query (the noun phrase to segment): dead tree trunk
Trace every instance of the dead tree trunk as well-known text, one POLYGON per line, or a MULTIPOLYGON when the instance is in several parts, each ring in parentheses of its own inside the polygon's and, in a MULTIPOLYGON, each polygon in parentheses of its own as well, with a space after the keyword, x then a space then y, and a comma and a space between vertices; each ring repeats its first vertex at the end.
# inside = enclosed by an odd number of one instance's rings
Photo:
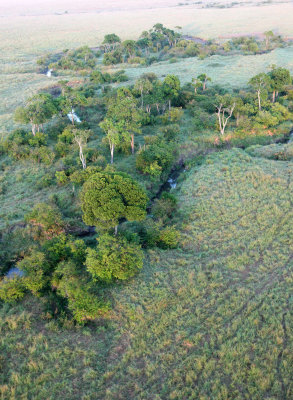
POLYGON ((220 104, 220 106, 217 106, 217 111, 219 126, 221 135, 223 136, 225 132, 225 127, 226 129, 227 124, 233 113, 235 107, 235 103, 230 107, 232 108, 225 107, 227 108, 223 108, 223 104, 220 104), (228 115, 226 117, 226 113, 227 111, 228 115))

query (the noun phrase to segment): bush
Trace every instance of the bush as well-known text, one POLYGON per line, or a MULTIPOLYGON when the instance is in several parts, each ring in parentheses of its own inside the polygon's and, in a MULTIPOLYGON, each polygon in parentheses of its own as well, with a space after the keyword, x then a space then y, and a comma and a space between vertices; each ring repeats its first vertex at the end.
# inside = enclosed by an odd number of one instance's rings
POLYGON ((45 203, 37 203, 31 212, 25 216, 25 220, 31 225, 32 233, 35 240, 43 241, 51 238, 60 234, 64 231, 64 225, 61 214, 58 209, 49 205, 45 203))
POLYGON ((42 147, 35 148, 31 151, 30 155, 30 159, 31 158, 37 162, 40 163, 42 162, 48 166, 52 164, 54 160, 55 156, 55 154, 52 150, 45 146, 40 146, 42 147))
POLYGON ((168 227, 170 226, 166 227, 161 230, 159 235, 158 246, 164 249, 168 249, 168 248, 172 249, 177 247, 178 245, 180 234, 174 227, 168 227))
POLYGON ((177 204, 177 200, 175 196, 167 192, 163 192, 160 198, 155 200, 154 204, 152 208, 152 212, 155 217, 156 218, 161 219, 165 221, 172 217, 173 214, 176 209, 177 204))
POLYGON ((159 179, 163 174, 167 175, 174 161, 174 150, 173 145, 167 143, 163 140, 158 139, 155 143, 149 145, 145 148, 141 149, 138 154, 136 160, 136 168, 144 174, 150 175, 154 179, 159 179))
POLYGON ((15 277, 13 278, 6 278, 0 282, 0 299, 6 302, 14 302, 18 300, 22 299, 25 293, 25 288, 23 282, 23 278, 19 277, 15 277))
POLYGON ((43 176, 42 177, 36 184, 37 188, 40 189, 46 188, 50 186, 54 183, 54 177, 49 173, 48 173, 43 176))
POLYGON ((33 251, 30 255, 25 257, 24 259, 17 263, 17 267, 21 270, 25 272, 25 276, 21 279, 25 288, 29 290, 35 295, 39 295, 40 293, 48 283, 48 279, 46 276, 46 272, 48 272, 49 264, 47 263, 45 253, 37 251, 33 251))
POLYGON ((95 279, 99 279, 103 281, 109 282, 115 279, 123 280, 128 279, 136 274, 137 271, 143 267, 143 253, 139 245, 127 241, 125 237, 121 236, 111 236, 108 234, 100 236, 98 243, 97 250, 88 248, 87 252, 86 265, 87 269, 93 277, 95 279))
POLYGON ((163 126, 160 130, 162 133, 164 137, 168 142, 173 141, 174 141, 180 132, 180 128, 179 125, 175 124, 171 125, 168 125, 164 127, 163 126))
POLYGON ((28 135, 29 139, 28 140, 29 145, 33 147, 40 147, 46 145, 47 141, 47 135, 43 134, 45 133, 37 132, 34 137, 30 132, 28 135))
POLYGON ((64 170, 60 171, 56 171, 55 175, 58 185, 64 185, 68 183, 69 182, 69 178, 66 174, 64 170))
POLYGON ((180 121, 180 120, 182 117, 184 112, 183 111, 181 108, 172 108, 166 112, 160 118, 163 124, 167 124, 171 122, 172 123, 180 121))

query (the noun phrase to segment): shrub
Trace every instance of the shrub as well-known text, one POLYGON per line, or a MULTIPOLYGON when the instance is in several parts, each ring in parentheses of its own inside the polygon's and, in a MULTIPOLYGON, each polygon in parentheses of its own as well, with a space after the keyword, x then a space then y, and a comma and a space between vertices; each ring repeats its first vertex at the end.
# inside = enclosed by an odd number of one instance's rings
POLYGON ((161 230, 159 235, 158 246, 164 249, 172 248, 176 248, 178 245, 180 234, 174 227, 167 226, 161 230))
POLYGON ((134 276, 137 271, 143 267, 143 253, 139 245, 127 241, 125 237, 121 236, 111 236, 108 234, 100 236, 98 243, 97 250, 89 248, 87 252, 86 265, 87 269, 94 278, 109 282, 115 279, 124 280, 134 276))
POLYGON ((17 263, 17 267, 21 270, 25 272, 25 276, 22 278, 23 280, 24 287, 29 290, 35 295, 39 295, 41 290, 46 286, 48 282, 48 278, 46 276, 46 272, 48 272, 49 264, 47 263, 45 254, 42 252, 33 250, 31 254, 25 257, 21 261, 17 263))
POLYGON ((163 192, 160 198, 155 200, 154 204, 152 208, 152 212, 155 217, 163 220, 164 221, 172 217, 173 214, 176 209, 177 204, 177 200, 175 196, 167 192, 163 192))
POLYGON ((29 139, 28 140, 29 145, 33 147, 38 147, 45 146, 47 142, 47 135, 43 134, 45 133, 37 132, 34 137, 31 132, 28 135, 29 139))
POLYGON ((69 178, 66 174, 64 170, 60 171, 56 171, 55 175, 58 185, 64 185, 68 183, 69 182, 69 178))
POLYGON ((47 165, 47 166, 51 165, 55 157, 55 153, 52 150, 45 146, 40 146, 42 147, 35 148, 31 151, 30 156, 32 159, 39 163, 41 163, 41 162, 47 165))
POLYGON ((154 179, 159 179, 163 173, 167 174, 171 167, 173 163, 174 159, 174 150, 173 145, 167 143, 163 140, 158 140, 154 143, 149 145, 145 148, 141 149, 138 154, 136 160, 136 168, 144 174, 150 175, 154 179))
POLYGON ((25 293, 25 287, 23 283, 23 278, 21 277, 15 277, 13 278, 4 278, 0 283, 0 299, 6 302, 14 302, 18 300, 22 299, 25 293))
POLYGON ((32 231, 34 239, 42 241, 49 239, 60 234, 64 231, 64 225, 61 214, 58 209, 49 205, 45 203, 37 203, 31 212, 25 216, 25 219, 31 226, 32 231))
POLYGON ((168 142, 173 141, 174 141, 180 132, 180 128, 178 124, 174 124, 172 125, 168 125, 160 129, 164 137, 168 142))
POLYGON ((36 184, 37 188, 40 189, 46 188, 50 186, 54 183, 54 177, 49 173, 48 173, 41 177, 41 178, 36 184))
POLYGON ((161 116, 160 118, 163 124, 167 124, 171 122, 172 123, 180 121, 180 120, 182 117, 184 112, 183 111, 181 108, 171 108, 171 109, 161 116))

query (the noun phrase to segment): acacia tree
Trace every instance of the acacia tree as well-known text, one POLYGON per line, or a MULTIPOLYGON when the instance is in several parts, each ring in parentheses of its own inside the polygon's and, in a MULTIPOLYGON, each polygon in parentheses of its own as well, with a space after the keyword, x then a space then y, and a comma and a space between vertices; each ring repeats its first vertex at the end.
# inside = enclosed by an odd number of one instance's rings
POLYGON ((232 97, 228 95, 223 95, 225 96, 217 96, 217 103, 215 106, 217 110, 218 122, 221 135, 224 135, 227 124, 230 118, 231 118, 236 105, 236 103, 232 97))
POLYGON ((288 86, 291 82, 291 78, 289 70, 286 69, 281 67, 277 68, 276 66, 272 66, 272 70, 269 74, 270 79, 271 77, 271 86, 273 90, 272 98, 272 102, 274 103, 276 98, 278 95, 279 91, 282 91, 287 84, 288 86))
POLYGON ((90 135, 91 135, 91 131, 89 130, 73 129, 72 134, 73 132, 75 144, 76 143, 78 145, 79 149, 79 157, 82 164, 83 169, 86 169, 86 158, 84 154, 84 149, 87 143, 87 141, 90 135))
POLYGON ((14 117, 15 121, 21 123, 25 124, 30 123, 32 127, 32 134, 35 136, 37 130, 39 133, 40 127, 43 129, 43 124, 50 120, 57 112, 56 105, 55 107, 54 101, 51 95, 42 93, 34 96, 27 101, 24 107, 18 107, 15 112, 14 117))
POLYGON ((108 230, 114 228, 116 234, 118 227, 119 221, 123 219, 131 221, 140 221, 146 218, 146 211, 147 197, 144 191, 135 180, 126 174, 114 172, 101 172, 93 175, 87 180, 83 186, 81 194, 81 206, 83 213, 83 219, 86 224, 96 226, 108 230))
POLYGON ((132 58, 134 55, 136 47, 136 42, 133 40, 125 40, 122 44, 122 45, 126 52, 129 57, 132 58))
POLYGON ((196 95, 197 93, 197 89, 201 87, 202 85, 202 83, 197 79, 199 78, 192 78, 192 86, 194 87, 194 91, 196 95))
POLYGON ((171 102, 174 98, 178 97, 180 90, 180 81, 178 77, 174 75, 168 74, 170 75, 167 75, 163 82, 163 89, 166 97, 167 97, 169 105, 169 111, 171 108, 171 102))
POLYGON ((250 79, 249 84, 251 86, 256 90, 257 94, 258 102, 258 107, 260 111, 261 109, 261 100, 266 91, 268 90, 271 84, 271 80, 269 76, 268 75, 264 73, 260 73, 250 79))

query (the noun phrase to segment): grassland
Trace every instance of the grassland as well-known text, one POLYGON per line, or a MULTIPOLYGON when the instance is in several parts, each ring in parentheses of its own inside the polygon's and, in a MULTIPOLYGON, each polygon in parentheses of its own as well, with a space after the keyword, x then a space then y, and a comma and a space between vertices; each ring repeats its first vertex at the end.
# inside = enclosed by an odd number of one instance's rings
POLYGON ((1 311, 1 366, 2 370, 0 392, 3 399, 128 399, 197 399, 234 400, 291 399, 293 390, 290 372, 292 368, 292 293, 292 255, 293 239, 292 180, 293 166, 292 162, 276 161, 250 156, 242 150, 236 149, 210 155, 202 165, 184 173, 177 191, 180 205, 176 219, 181 232, 181 247, 176 250, 149 250, 143 271, 135 279, 113 290, 107 289, 112 299, 114 310, 109 318, 91 327, 68 330, 61 329, 54 321, 40 321, 37 317, 41 311, 39 301, 27 299, 25 304, 14 307, 4 306, 1 311))

